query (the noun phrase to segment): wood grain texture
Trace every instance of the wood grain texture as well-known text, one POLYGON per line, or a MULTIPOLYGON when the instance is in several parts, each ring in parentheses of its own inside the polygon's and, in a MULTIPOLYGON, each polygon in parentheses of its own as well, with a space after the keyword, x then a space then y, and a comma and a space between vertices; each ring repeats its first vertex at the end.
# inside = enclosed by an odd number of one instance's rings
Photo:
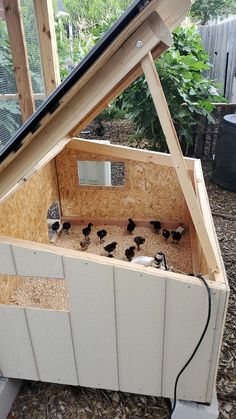
POLYGON ((153 100, 167 144, 171 154, 178 179, 180 184, 190 213, 198 236, 205 254, 209 268, 213 272, 218 272, 219 268, 215 252, 211 242, 208 236, 207 228, 204 221, 195 193, 183 156, 177 135, 170 113, 162 87, 153 59, 151 52, 149 52, 142 61, 142 66, 153 100))
POLYGON ((40 49, 44 79, 46 95, 49 96, 52 92, 60 83, 60 78, 59 65, 56 40, 53 8, 53 4, 51 0, 42 0, 40 1, 34 0, 34 5, 36 14, 40 47, 40 49))
POLYGON ((6 377, 21 378, 32 380, 38 380, 39 378, 36 366, 28 329, 24 311, 25 310, 18 307, 0 306, 0 334, 1 338, 0 351, 0 368, 2 375, 6 377))
POLYGON ((64 278, 64 275, 61 256, 56 254, 52 251, 43 251, 31 249, 27 249, 12 245, 12 249, 16 268, 17 275, 30 276, 42 277, 49 278, 64 278))
POLYGON ((73 348, 72 341, 69 318, 69 313, 49 310, 31 309, 27 307, 26 314, 30 333, 40 379, 42 381, 67 384, 72 385, 78 385, 73 348))
MULTIPOLYGON (((108 156, 109 158, 134 160, 137 162, 141 162, 158 164, 164 166, 173 166, 173 162, 170 154, 151 151, 145 149, 141 149, 113 144, 102 144, 97 141, 93 140, 87 140, 77 137, 73 137, 66 147, 74 149, 79 151, 94 154, 95 150, 97 155, 108 156)), ((188 170, 192 171, 194 168, 194 159, 185 157, 184 158, 188 170)))
POLYGON ((5 12, 5 14, 11 49, 15 75, 16 79, 16 85, 21 109, 21 113, 23 122, 26 121, 35 110, 32 89, 26 45, 25 40, 23 25, 20 8, 20 0, 5 0, 3 1, 5 12))
POLYGON ((117 326, 118 361, 120 390, 128 392, 157 396, 161 396, 162 367, 163 345, 164 319, 165 293, 165 278, 158 278, 148 273, 144 274, 136 272, 130 272, 129 269, 115 268, 115 288, 116 304, 117 326))
MULTIPOLYGON (((163 387, 162 396, 173 398, 174 392, 174 385, 177 375, 189 358, 197 344, 205 326, 208 310, 208 299, 206 289, 199 278, 199 284, 180 283, 167 278, 166 299, 164 356, 163 361, 163 387)), ((202 402, 206 401, 211 358, 213 348, 219 298, 220 291, 211 284, 212 312, 209 327, 204 339, 195 356, 180 378, 178 386, 177 398, 180 399, 202 402)))
POLYGON ((68 148, 66 148, 56 157, 56 161, 59 175, 58 179, 61 201, 61 209, 63 217, 70 216, 78 216, 81 218, 115 218, 118 220, 126 219, 130 217, 145 220, 150 220, 151 218, 182 222, 184 219, 186 205, 174 168, 172 167, 158 165, 151 163, 133 161, 124 159, 125 165, 125 187, 107 187, 79 186, 77 174, 77 160, 95 160, 100 161, 104 160, 121 161, 117 158, 88 153, 68 148))
POLYGON ((113 275, 113 267, 87 261, 81 261, 71 258, 63 258, 66 279, 68 283, 70 303, 70 312, 71 324, 79 381, 79 385, 91 387, 103 388, 117 390, 118 385, 116 335, 114 296, 113 275))
MULTIPOLYGON (((13 161, 0 173, 0 196, 2 200, 8 191, 23 179, 29 173, 33 173, 38 162, 46 156, 60 141, 63 138, 80 122, 82 124, 94 110, 98 109, 99 104, 105 100, 106 96, 110 94, 123 79, 129 76, 129 72, 135 69, 135 68, 148 50, 155 48, 159 43, 159 41, 153 32, 147 20, 122 46, 109 61, 104 68, 97 72, 93 78, 80 90, 79 94, 75 95, 66 106, 60 106, 57 112, 53 114, 46 127, 34 137, 34 141, 31 141, 24 150, 15 157, 14 162, 14 173, 12 167, 13 161), (143 48, 139 49, 133 48, 137 39, 141 39, 143 43, 143 48)), ((119 94, 123 87, 120 91, 116 92, 113 97, 119 94)), ((132 78, 129 83, 133 80, 132 78)))
POLYGON ((24 185, 4 202, 0 204, 0 234, 2 235, 45 243, 48 243, 48 236, 47 213, 48 209, 53 202, 59 200, 56 179, 56 175, 54 162, 51 162, 36 174, 24 185))

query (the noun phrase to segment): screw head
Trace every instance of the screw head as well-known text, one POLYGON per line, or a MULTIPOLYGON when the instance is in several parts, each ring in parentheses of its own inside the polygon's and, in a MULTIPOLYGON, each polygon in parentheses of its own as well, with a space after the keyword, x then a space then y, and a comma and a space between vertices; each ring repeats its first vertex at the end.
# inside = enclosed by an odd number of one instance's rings
POLYGON ((136 43, 136 48, 141 48, 143 44, 141 40, 137 40, 136 43))

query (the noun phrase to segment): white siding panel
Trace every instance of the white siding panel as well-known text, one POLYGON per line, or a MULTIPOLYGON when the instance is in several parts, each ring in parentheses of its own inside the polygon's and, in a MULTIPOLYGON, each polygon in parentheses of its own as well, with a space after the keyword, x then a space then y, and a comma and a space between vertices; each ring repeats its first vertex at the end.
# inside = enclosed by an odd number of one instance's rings
MULTIPOLYGON (((163 374, 163 397, 173 397, 174 385, 176 377, 191 355, 202 333, 206 323, 208 302, 206 288, 201 283, 199 278, 199 285, 189 284, 185 282, 176 281, 169 279, 167 280, 166 299, 165 336, 163 374)), ((206 396, 210 365, 211 358, 212 354, 219 297, 219 290, 213 289, 211 293, 212 297, 212 313, 208 331, 204 339, 195 356, 180 378, 177 393, 177 398, 185 400, 189 400, 205 402, 206 396)))
POLYGON ((12 275, 16 274, 13 257, 12 255, 11 246, 10 244, 0 243, 0 274, 7 274, 12 275))
POLYGON ((20 378, 34 380, 39 380, 34 357, 27 325, 24 309, 19 307, 0 306, 0 369, 3 376, 7 377, 20 378))
POLYGON ((115 390, 119 388, 118 387, 116 336, 113 273, 113 267, 104 264, 64 257, 64 266, 66 279, 68 283, 70 302, 70 311, 72 332, 78 370, 79 384, 83 386, 103 388, 115 390))
POLYGON ((49 310, 30 309, 26 309, 26 313, 33 346, 40 378, 42 381, 74 385, 78 385, 71 333, 70 329, 69 316, 68 312, 53 311, 49 310))
POLYGON ((128 392, 158 396, 162 395, 161 394, 162 360, 163 352, 163 338, 164 318, 165 296, 165 278, 161 278, 151 274, 144 274, 127 269, 121 268, 115 268, 115 285, 117 320, 118 353, 120 390, 128 392))
POLYGON ((17 273, 18 275, 33 276, 45 277, 52 278, 64 278, 64 276, 61 256, 48 251, 30 249, 17 246, 13 245, 12 247, 17 273))

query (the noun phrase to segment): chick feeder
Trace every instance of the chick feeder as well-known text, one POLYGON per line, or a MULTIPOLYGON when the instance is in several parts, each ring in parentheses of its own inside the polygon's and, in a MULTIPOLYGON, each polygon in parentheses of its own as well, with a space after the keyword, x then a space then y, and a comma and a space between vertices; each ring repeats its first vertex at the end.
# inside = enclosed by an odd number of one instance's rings
POLYGON ((44 278, 63 280, 68 288, 69 309, 65 310, 19 305, 7 301, 0 306, 0 369, 4 377, 50 382, 122 391, 174 399, 174 386, 177 375, 192 353, 198 342, 205 324, 208 312, 206 287, 198 277, 163 270, 80 251, 48 245, 46 213, 51 190, 57 195, 62 221, 69 221, 72 225, 103 224, 125 226, 130 215, 143 226, 151 219, 165 220, 176 227, 183 223, 190 235, 193 274, 202 274, 210 289, 212 306, 209 326, 197 353, 180 378, 176 397, 181 400, 211 404, 214 390, 229 292, 227 280, 212 219, 200 161, 183 157, 177 136, 153 60, 158 57, 173 44, 171 32, 185 19, 189 2, 185 0, 136 0, 73 71, 18 131, 1 152, 0 161, 0 185, 1 215, 8 219, 12 196, 25 194, 25 207, 11 207, 11 231, 1 222, 0 253, 0 278, 36 277, 39 282, 44 278), (144 72, 171 154, 160 153, 86 140, 76 137, 75 133, 80 132, 118 95, 144 72), (77 167, 80 161, 122 161, 125 165, 125 186, 113 186, 79 185, 77 167), (32 217, 28 212, 32 199, 38 199, 39 194, 44 197, 39 203, 39 213, 32 217), (31 223, 31 231, 26 227, 28 217, 31 223))

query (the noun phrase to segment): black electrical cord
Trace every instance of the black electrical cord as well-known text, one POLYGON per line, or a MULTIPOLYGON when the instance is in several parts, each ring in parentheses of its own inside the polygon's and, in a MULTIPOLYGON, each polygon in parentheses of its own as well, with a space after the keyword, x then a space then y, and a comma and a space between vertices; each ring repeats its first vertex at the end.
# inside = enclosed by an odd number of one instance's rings
POLYGON ((171 419, 174 411, 176 407, 177 399, 177 389, 179 378, 190 363, 194 357, 205 335, 209 325, 211 314, 211 294, 210 289, 205 279, 199 274, 196 276, 201 279, 205 286, 207 290, 208 296, 208 313, 206 323, 204 329, 200 338, 192 354, 186 363, 178 374, 176 378, 174 389, 174 399, 173 406, 170 413, 169 419, 171 419))

